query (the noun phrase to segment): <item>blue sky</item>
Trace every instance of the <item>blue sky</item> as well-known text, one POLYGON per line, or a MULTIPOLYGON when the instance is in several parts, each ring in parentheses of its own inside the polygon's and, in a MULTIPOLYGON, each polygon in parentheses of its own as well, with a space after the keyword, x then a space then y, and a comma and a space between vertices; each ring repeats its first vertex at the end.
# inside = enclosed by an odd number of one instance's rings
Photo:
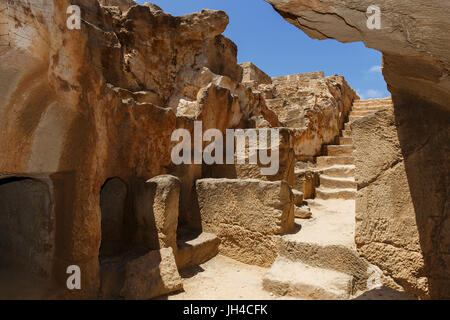
MULTIPOLYGON (((309 72, 321 70, 327 75, 342 74, 352 87, 358 92, 362 99, 378 98, 389 96, 385 82, 381 72, 381 53, 375 50, 366 48, 362 42, 343 44, 333 40, 314 40, 310 38, 299 29, 286 22, 271 6, 263 0, 150 0, 169 13, 176 16, 200 11, 206 8, 226 11, 230 18, 230 23, 224 34, 238 45, 238 62, 252 62, 271 76, 276 76, 309 72)), ((137 2, 142 4, 147 1, 139 0, 137 2)))

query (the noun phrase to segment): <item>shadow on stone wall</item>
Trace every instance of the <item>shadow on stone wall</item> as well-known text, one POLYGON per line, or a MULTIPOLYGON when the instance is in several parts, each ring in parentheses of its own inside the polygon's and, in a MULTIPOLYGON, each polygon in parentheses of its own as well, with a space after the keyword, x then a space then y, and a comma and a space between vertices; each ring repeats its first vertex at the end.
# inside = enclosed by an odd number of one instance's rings
POLYGON ((450 112, 441 109, 417 98, 405 94, 400 98, 394 98, 396 126, 407 177, 410 193, 414 208, 424 262, 424 271, 428 279, 429 294, 431 298, 450 298, 450 218, 449 214, 450 172, 450 112))

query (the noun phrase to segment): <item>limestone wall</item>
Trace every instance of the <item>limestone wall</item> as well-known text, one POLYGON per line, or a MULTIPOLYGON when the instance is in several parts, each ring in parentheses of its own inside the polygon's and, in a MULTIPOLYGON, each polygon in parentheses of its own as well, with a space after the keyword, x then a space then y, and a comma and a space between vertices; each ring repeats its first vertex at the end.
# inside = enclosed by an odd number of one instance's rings
POLYGON ((285 182, 269 182, 253 179, 240 180, 236 179, 202 179, 196 181, 196 187, 201 215, 203 231, 215 233, 221 239, 220 252, 237 260, 246 263, 269 267, 274 261, 278 252, 278 237, 292 230, 294 226, 294 198, 289 185, 285 182))
POLYGON ((173 17, 154 5, 137 6, 130 1, 103 1, 109 6, 103 7, 96 1, 83 1, 51 0, 43 7, 31 2, 0 3, 0 34, 9 34, 7 44, 0 46, 0 93, 3 98, 0 102, 0 176, 37 176, 50 179, 54 187, 53 200, 57 217, 55 232, 56 245, 53 261, 53 274, 63 286, 67 278, 66 269, 68 265, 78 264, 82 271, 82 289, 78 294, 83 297, 96 297, 99 285, 99 250, 101 239, 100 191, 105 182, 112 177, 120 178, 131 192, 135 179, 147 180, 159 174, 173 173, 180 176, 183 207, 185 211, 180 213, 180 221, 188 220, 192 204, 194 180, 202 175, 194 166, 181 169, 173 166, 170 155, 175 142, 171 142, 172 132, 177 128, 185 128, 193 132, 193 120, 203 120, 205 129, 244 127, 250 117, 260 116, 276 127, 278 123, 277 116, 266 107, 261 95, 240 84, 243 69, 236 63, 237 46, 221 35, 228 23, 226 12, 208 10, 180 17, 173 17), (79 4, 83 18, 80 31, 67 29, 67 7, 79 4))
POLYGON ((383 1, 377 4, 381 12, 381 30, 367 29, 367 9, 375 3, 371 1, 348 1, 266 0, 289 22, 297 26, 313 38, 322 39, 332 38, 342 42, 362 41, 369 47, 383 52, 383 73, 393 98, 394 112, 390 114, 385 112, 366 120, 357 122, 352 126, 353 138, 356 148, 356 176, 358 183, 357 215, 358 219, 357 240, 361 253, 407 290, 425 298, 450 298, 448 281, 450 272, 448 230, 448 195, 450 175, 448 161, 450 81, 449 33, 444 31, 449 29, 450 2, 446 1, 383 1))
POLYGON ((240 66, 242 67, 243 71, 243 75, 242 82, 248 85, 252 86, 253 85, 265 84, 269 84, 273 83, 271 77, 252 63, 251 62, 247 62, 245 63, 241 63, 240 66))
POLYGON ((338 135, 351 108, 353 101, 358 98, 355 92, 341 76, 335 76, 325 77, 323 72, 313 72, 304 74, 298 74, 273 78, 271 85, 264 82, 258 83, 255 76, 256 86, 265 98, 267 106, 277 114, 282 127, 290 128, 292 144, 297 160, 309 159, 320 154, 323 144, 332 144, 338 135))
POLYGON ((449 108, 450 86, 449 72, 450 60, 449 50, 450 35, 447 31, 450 27, 450 22, 448 18, 450 11, 450 5, 448 1, 433 0, 429 1, 419 0, 381 1, 375 3, 370 0, 354 0, 348 1, 326 0, 319 1, 299 0, 266 0, 289 22, 301 29, 309 36, 316 39, 335 39, 344 43, 360 41, 364 42, 366 46, 383 52, 384 67, 383 73, 393 96, 402 93, 416 95, 422 99, 449 108), (379 7, 381 15, 381 29, 368 29, 367 24, 368 17, 367 10, 372 4, 379 7))
POLYGON ((423 298, 449 297, 449 259, 448 206, 447 202, 449 167, 441 164, 449 161, 450 151, 446 143, 450 139, 449 115, 445 113, 431 113, 425 107, 412 110, 401 101, 396 101, 396 110, 390 109, 379 112, 365 119, 356 121, 352 126, 356 165, 356 177, 358 185, 358 194, 356 206, 356 243, 361 254, 371 262, 378 266, 399 285, 408 291, 423 298))

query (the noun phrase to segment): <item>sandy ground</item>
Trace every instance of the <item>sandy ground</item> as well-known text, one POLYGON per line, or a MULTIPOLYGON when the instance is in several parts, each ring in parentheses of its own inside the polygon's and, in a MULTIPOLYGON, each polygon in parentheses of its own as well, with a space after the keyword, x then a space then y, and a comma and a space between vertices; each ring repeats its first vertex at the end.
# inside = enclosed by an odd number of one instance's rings
MULTIPOLYGON (((224 256, 219 255, 198 267, 186 269, 181 272, 183 278, 184 292, 176 293, 172 295, 160 298, 161 299, 176 300, 297 300, 293 297, 283 296, 283 297, 274 295, 263 290, 262 285, 262 279, 265 273, 268 269, 256 266, 247 265, 224 256)), ((416 299, 414 296, 388 288, 383 287, 365 293, 355 299, 358 300, 409 300, 416 299)))
POLYGON ((171 300, 256 300, 293 299, 288 297, 279 297, 267 292, 262 289, 262 278, 268 269, 260 267, 245 264, 224 256, 219 255, 198 267, 189 268, 180 272, 183 278, 184 292, 183 292, 166 297, 171 300))
MULTIPOLYGON (((297 298, 285 296, 281 297, 262 290, 262 280, 268 269, 239 262, 225 256, 219 255, 209 261, 199 266, 186 269, 180 272, 183 279, 184 291, 162 298, 172 300, 293 300, 297 298)), ((335 200, 319 201, 315 200, 310 203, 314 218, 307 220, 296 219, 296 223, 302 226, 301 230, 286 237, 304 238, 311 242, 317 242, 321 244, 339 244, 354 248, 355 200, 335 200)), ((383 287, 365 293, 355 299, 362 300, 403 300, 414 299, 413 296, 389 288, 383 287)))

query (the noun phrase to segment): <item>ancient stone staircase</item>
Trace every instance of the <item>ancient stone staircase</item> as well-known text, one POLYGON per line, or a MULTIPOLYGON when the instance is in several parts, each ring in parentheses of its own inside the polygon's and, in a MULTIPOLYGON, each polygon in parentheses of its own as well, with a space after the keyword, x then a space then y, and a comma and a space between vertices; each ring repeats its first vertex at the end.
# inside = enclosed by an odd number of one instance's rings
POLYGON ((353 154, 353 145, 351 139, 351 130, 343 130, 342 133, 345 136, 339 137, 337 145, 330 145, 326 146, 327 156, 317 157, 317 167, 319 168, 320 176, 320 187, 316 189, 316 198, 324 200, 331 199, 355 199, 356 191, 356 183, 354 177, 354 170, 355 170, 353 154))
POLYGON ((348 299, 359 289, 364 285, 364 275, 368 265, 358 257, 354 242, 354 213, 354 200, 318 200, 316 201, 309 201, 312 212, 312 218, 308 220, 296 220, 297 225, 301 225, 301 230, 294 234, 283 236, 280 241, 279 254, 276 260, 263 280, 263 289, 282 296, 286 295, 306 299, 348 299))
POLYGON ((281 238, 279 255, 263 280, 263 288, 278 295, 286 295, 306 299, 348 299, 366 290, 369 264, 358 255, 354 241, 356 184, 351 131, 351 122, 374 113, 392 104, 390 99, 355 101, 349 119, 337 140, 338 144, 326 146, 327 156, 317 157, 317 166, 320 173, 320 187, 316 189, 316 199, 307 201, 312 211, 312 218, 308 220, 295 219, 300 230, 294 234, 286 235, 281 238))
POLYGON ((349 116, 349 121, 345 124, 340 137, 338 137, 336 145, 330 145, 326 146, 326 150, 327 156, 317 157, 317 164, 320 174, 320 187, 316 189, 316 198, 324 200, 329 199, 355 199, 356 193, 356 183, 354 177, 354 169, 355 171, 353 152, 354 149, 352 140, 351 123, 356 120, 360 119, 392 105, 391 97, 386 99, 362 100, 355 101, 349 116))

